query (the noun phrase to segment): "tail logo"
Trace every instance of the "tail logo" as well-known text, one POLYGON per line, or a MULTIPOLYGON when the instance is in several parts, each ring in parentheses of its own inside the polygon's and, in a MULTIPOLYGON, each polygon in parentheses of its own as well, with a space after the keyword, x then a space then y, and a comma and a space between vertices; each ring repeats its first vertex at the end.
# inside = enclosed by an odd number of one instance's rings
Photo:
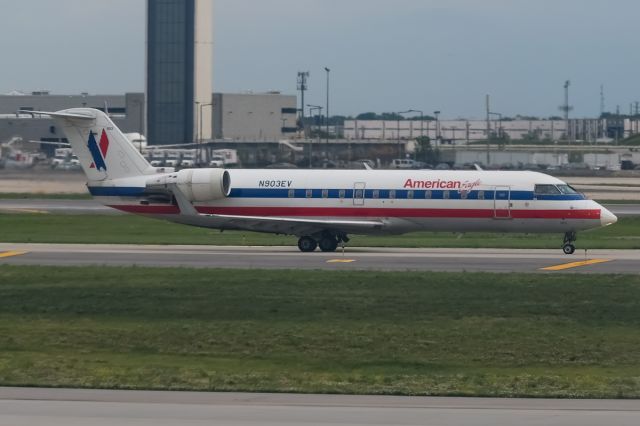
POLYGON ((93 163, 91 163, 90 168, 95 168, 99 171, 107 171, 105 160, 109 146, 109 140, 107 134, 103 128, 101 135, 99 144, 97 143, 94 131, 90 131, 87 147, 88 146, 93 159, 93 163))

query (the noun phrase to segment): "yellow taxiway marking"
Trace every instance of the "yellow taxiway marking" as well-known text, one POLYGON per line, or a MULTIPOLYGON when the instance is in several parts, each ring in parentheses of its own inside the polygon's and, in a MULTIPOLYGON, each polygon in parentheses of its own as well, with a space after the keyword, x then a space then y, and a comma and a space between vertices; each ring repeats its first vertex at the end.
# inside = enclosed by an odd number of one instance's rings
POLYGON ((590 259, 588 260, 580 261, 562 264, 557 265, 543 268, 541 270, 551 271, 555 271, 568 269, 583 266, 608 262, 614 259, 590 259))
POLYGON ((327 260, 326 263, 351 263, 357 261, 354 259, 329 259, 331 260, 327 260))
POLYGON ((28 253, 27 251, 13 250, 12 251, 0 252, 0 258, 4 258, 8 257, 24 255, 24 254, 28 253))
POLYGON ((0 210, 15 213, 23 213, 44 214, 48 214, 48 211, 42 210, 33 209, 13 208, 1 208, 0 210))

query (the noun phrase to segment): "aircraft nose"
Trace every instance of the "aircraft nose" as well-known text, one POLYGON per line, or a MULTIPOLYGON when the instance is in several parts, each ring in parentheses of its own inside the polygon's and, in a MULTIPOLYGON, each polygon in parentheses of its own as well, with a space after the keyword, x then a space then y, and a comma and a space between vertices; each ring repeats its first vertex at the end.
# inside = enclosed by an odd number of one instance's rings
POLYGON ((617 217, 607 209, 603 207, 601 209, 601 222, 602 226, 605 226, 613 224, 617 222, 617 217))

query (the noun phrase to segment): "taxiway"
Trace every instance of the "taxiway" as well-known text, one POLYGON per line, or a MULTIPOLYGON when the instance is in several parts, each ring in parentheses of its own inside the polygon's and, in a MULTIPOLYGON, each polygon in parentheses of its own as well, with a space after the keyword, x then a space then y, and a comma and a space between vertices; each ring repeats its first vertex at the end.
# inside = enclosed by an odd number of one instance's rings
POLYGON ((187 246, 84 244, 40 244, 0 243, 0 264, 75 266, 88 265, 174 267, 217 268, 317 269, 328 270, 386 270, 390 271, 419 270, 459 272, 535 272, 566 271, 588 273, 640 273, 640 250, 602 250, 578 251, 572 256, 563 255, 561 250, 431 248, 425 249, 375 248, 350 247, 335 253, 302 253, 293 247, 272 246, 266 247, 214 246, 187 246))
POLYGON ((459 398, 376 396, 210 393, 194 392, 84 390, 25 388, 0 388, 0 425, 20 426, 37 424, 51 426, 76 425, 201 425, 208 424, 241 426, 276 425, 322 425, 345 426, 368 425, 484 425, 499 426, 514 425, 529 426, 547 424, 562 426, 599 426, 603 424, 614 424, 620 426, 640 424, 640 400, 579 400, 459 398))

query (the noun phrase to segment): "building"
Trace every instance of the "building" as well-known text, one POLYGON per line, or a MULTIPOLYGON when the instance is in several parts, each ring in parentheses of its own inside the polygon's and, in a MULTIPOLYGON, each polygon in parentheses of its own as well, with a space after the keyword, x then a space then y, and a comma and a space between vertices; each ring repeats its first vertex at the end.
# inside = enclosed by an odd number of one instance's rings
POLYGON ((296 123, 296 109, 297 101, 295 95, 283 95, 278 92, 270 92, 263 94, 230 94, 214 93, 213 98, 213 126, 215 139, 264 141, 268 140, 275 141, 294 136, 297 130, 296 123))
MULTIPOLYGON (((640 128, 640 119, 585 119, 569 119, 569 129, 565 128, 567 124, 564 120, 490 120, 489 125, 491 137, 506 137, 512 140, 520 140, 524 139, 557 141, 568 137, 572 141, 581 141, 594 142, 608 137, 615 138, 614 133, 619 135, 618 139, 637 133, 640 128)), ((414 139, 422 135, 434 140, 439 136, 444 141, 460 144, 487 140, 487 120, 468 120, 460 119, 455 120, 426 120, 422 122, 418 120, 346 120, 344 126, 344 136, 348 139, 385 140, 407 140, 414 139)))
POLYGON ((66 142, 66 138, 53 119, 47 116, 42 116, 26 114, 18 114, 19 110, 32 111, 54 111, 71 108, 85 107, 103 110, 107 109, 116 125, 127 133, 137 132, 141 133, 144 128, 144 93, 127 93, 123 95, 93 95, 86 93, 75 95, 54 95, 47 91, 37 91, 29 94, 15 93, 8 95, 0 95, 0 141, 3 142, 15 136, 19 136, 26 140, 49 142, 66 142))
POLYGON ((147 78, 146 82, 148 125, 146 134, 150 144, 161 145, 194 142, 198 139, 208 139, 211 135, 211 120, 198 121, 204 109, 212 104, 212 0, 147 0, 147 78))

